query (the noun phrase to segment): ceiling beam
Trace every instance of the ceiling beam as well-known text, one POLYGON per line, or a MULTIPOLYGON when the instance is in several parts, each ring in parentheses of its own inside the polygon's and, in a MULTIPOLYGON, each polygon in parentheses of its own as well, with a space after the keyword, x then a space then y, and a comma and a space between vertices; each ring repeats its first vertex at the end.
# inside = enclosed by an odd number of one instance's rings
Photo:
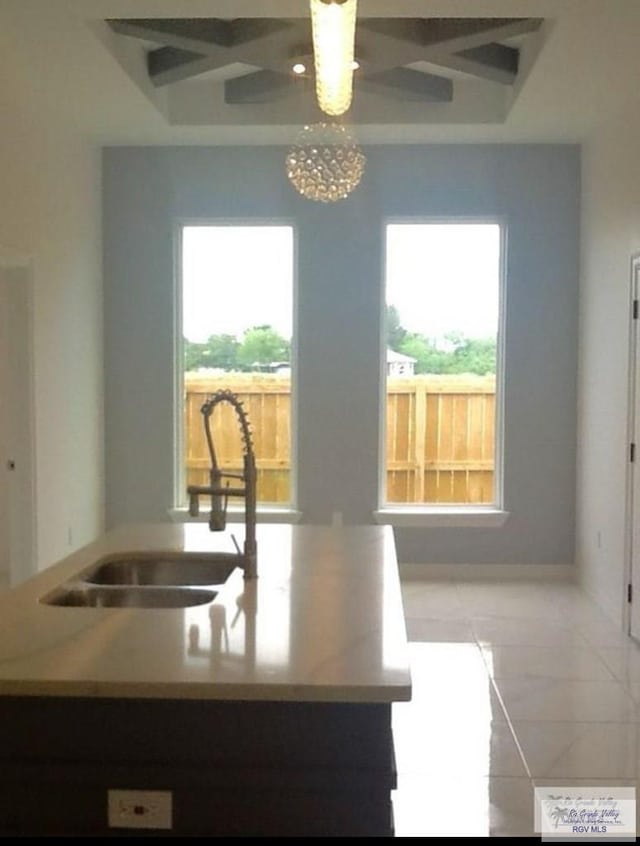
POLYGON ((515 77, 511 71, 514 64, 514 53, 517 74, 517 49, 495 43, 500 40, 535 31, 541 26, 541 19, 528 18, 524 19, 494 19, 488 20, 450 19, 406 19, 399 27, 394 19, 363 19, 356 32, 356 55, 364 60, 367 70, 379 71, 424 61, 457 70, 461 70, 479 77, 503 83, 512 83, 515 77), (448 58, 457 56, 459 52, 492 47, 487 53, 466 56, 464 62, 448 58))
POLYGON ((165 46, 200 53, 214 52, 217 47, 225 47, 229 48, 265 39, 272 35, 299 26, 299 21, 286 19, 241 19, 229 20, 200 18, 192 19, 112 19, 107 21, 113 31, 123 35, 131 36, 165 46))
POLYGON ((440 76, 407 68, 396 68, 375 73, 365 75, 358 81, 358 86, 364 89, 375 90, 379 93, 392 94, 399 99, 426 102, 451 102, 453 98, 453 84, 451 80, 440 76))
POLYGON ((493 43, 465 50, 455 54, 457 58, 470 62, 476 68, 469 71, 474 75, 505 84, 514 84, 519 68, 520 50, 501 44, 493 43))
POLYGON ((460 72, 482 79, 506 85, 512 85, 515 81, 517 75, 519 60, 519 51, 499 44, 490 44, 453 54, 448 52, 429 52, 428 62, 439 67, 460 72))
POLYGON ((268 103, 285 96, 297 81, 289 75, 269 70, 262 70, 224 81, 224 99, 227 104, 245 104, 268 103))
POLYGON ((309 41, 309 22, 303 19, 277 21, 274 27, 271 20, 249 19, 239 19, 231 22, 230 46, 209 42, 205 44, 199 43, 198 49, 179 47, 178 43, 183 43, 182 37, 165 38, 176 43, 149 51, 147 60, 150 79, 157 87, 191 78, 200 74, 238 62, 281 73, 288 73, 293 59, 300 54, 301 46, 309 41))
POLYGON ((369 32, 384 35, 397 42, 401 42, 407 45, 413 44, 418 45, 424 45, 424 26, 426 22, 424 18, 363 18, 357 20, 356 29, 356 39, 359 32, 369 32))
MULTIPOLYGON (((510 85, 514 83, 518 70, 519 50, 498 42, 537 31, 543 21, 537 18, 425 19, 421 18, 365 18, 358 21, 356 36, 356 54, 362 65, 361 78, 373 86, 411 98, 448 102, 452 97, 452 84, 437 74, 428 74, 406 66, 425 61, 444 70, 460 72, 485 80, 510 85)), ((164 45, 147 53, 147 65, 150 78, 156 87, 182 81, 237 62, 261 68, 266 74, 248 74, 236 88, 232 79, 225 86, 226 102, 267 102, 271 84, 274 98, 291 84, 290 65, 309 38, 309 19, 264 19, 242 18, 228 20, 204 19, 137 19, 108 21, 115 32, 164 45)))
POLYGON ((383 19, 364 19, 356 24, 355 55, 368 71, 374 72, 387 70, 408 65, 420 60, 424 53, 422 29, 423 19, 383 19))
POLYGON ((224 67, 230 63, 228 53, 222 50, 204 55, 173 47, 162 47, 147 53, 147 67, 150 79, 157 86, 162 86, 192 78, 201 74, 224 67))
POLYGON ((271 36, 287 31, 303 29, 308 35, 310 31, 310 21, 303 19, 279 19, 257 18, 241 18, 230 21, 232 40, 228 46, 239 46, 259 41, 264 41, 271 36))
MULTIPOLYGON (((358 88, 388 95, 393 94, 396 99, 427 103, 440 102, 451 102, 453 98, 453 84, 451 80, 432 74, 406 68, 396 68, 372 74, 365 74, 359 77, 358 88)), ((269 103, 279 99, 291 91, 294 85, 304 84, 305 80, 286 74, 264 70, 224 81, 225 103, 233 104, 269 103)))
POLYGON ((113 19, 107 21, 112 30, 120 34, 134 37, 181 50, 203 53, 216 46, 231 46, 233 35, 229 22, 217 19, 131 19, 123 20, 113 19))
POLYGON ((424 36, 423 45, 428 48, 433 47, 455 53, 537 31, 544 20, 537 18, 518 18, 516 19, 431 19, 425 20, 423 30, 424 36))

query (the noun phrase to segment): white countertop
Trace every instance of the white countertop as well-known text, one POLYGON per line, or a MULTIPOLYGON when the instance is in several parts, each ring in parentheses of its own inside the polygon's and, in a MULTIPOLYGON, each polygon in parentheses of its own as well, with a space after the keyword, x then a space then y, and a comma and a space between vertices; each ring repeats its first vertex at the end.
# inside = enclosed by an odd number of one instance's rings
POLYGON ((20 586, 0 596, 0 695, 29 695, 358 702, 387 702, 410 699, 411 686, 405 628, 393 536, 390 527, 258 526, 258 580, 246 582, 237 568, 213 603, 176 609, 56 607, 40 603, 40 598, 99 559, 117 553, 141 551, 183 552, 232 551, 230 533, 211 533, 204 524, 157 524, 120 527, 20 586))

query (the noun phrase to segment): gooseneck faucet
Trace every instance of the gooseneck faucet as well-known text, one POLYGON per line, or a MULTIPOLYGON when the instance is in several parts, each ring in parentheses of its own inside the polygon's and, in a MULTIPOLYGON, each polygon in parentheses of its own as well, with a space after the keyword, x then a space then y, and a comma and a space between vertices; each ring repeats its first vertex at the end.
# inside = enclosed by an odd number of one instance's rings
POLYGON ((256 484, 257 478, 255 456, 248 419, 242 403, 236 394, 228 390, 219 390, 201 406, 201 410, 204 420, 205 433, 210 457, 209 486, 191 485, 186 489, 189 496, 189 512, 191 516, 197 516, 199 512, 199 495, 207 495, 211 497, 211 507, 209 519, 209 527, 211 531, 223 531, 226 527, 226 516, 228 496, 242 497, 245 502, 245 529, 244 552, 239 556, 245 579, 253 579, 257 577, 256 504, 256 484), (222 471, 218 463, 212 435, 210 419, 215 407, 224 402, 230 404, 235 411, 240 429, 243 446, 243 473, 234 473, 222 471), (228 482, 223 486, 223 479, 239 480, 243 484, 231 487, 228 482))

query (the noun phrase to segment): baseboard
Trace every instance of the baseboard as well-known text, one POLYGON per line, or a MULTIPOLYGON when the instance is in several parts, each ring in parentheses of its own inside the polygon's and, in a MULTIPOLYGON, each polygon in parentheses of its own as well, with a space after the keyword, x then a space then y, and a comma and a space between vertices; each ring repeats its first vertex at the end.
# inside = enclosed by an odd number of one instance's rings
POLYGON ((605 601, 603 601, 603 595, 589 579, 585 578, 585 574, 579 570, 577 577, 577 581, 583 591, 599 608, 606 617, 615 625, 624 629, 629 624, 625 618, 623 603, 616 604, 608 595, 604 596, 605 601))
POLYGON ((521 580, 540 581, 577 582, 576 566, 569 564, 541 565, 523 564, 436 564, 400 563, 399 570, 401 579, 408 581, 415 581, 441 579, 462 580, 488 580, 517 581, 521 580))

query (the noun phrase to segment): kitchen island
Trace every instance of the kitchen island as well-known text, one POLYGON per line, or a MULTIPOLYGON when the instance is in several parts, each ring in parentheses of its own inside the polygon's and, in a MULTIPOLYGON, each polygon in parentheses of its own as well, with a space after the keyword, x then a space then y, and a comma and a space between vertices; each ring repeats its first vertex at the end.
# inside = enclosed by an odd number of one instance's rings
POLYGON ((236 568, 212 601, 184 608, 76 607, 44 604, 43 599, 98 561, 131 553, 200 555, 234 550, 230 534, 210 533, 204 524, 161 524, 120 527, 0 598, 0 833, 4 835, 129 835, 136 833, 194 836, 272 835, 287 836, 390 835, 393 830, 390 792, 395 786, 390 703, 410 699, 411 688, 405 630, 393 536, 389 527, 259 526, 257 580, 246 581, 236 568))

